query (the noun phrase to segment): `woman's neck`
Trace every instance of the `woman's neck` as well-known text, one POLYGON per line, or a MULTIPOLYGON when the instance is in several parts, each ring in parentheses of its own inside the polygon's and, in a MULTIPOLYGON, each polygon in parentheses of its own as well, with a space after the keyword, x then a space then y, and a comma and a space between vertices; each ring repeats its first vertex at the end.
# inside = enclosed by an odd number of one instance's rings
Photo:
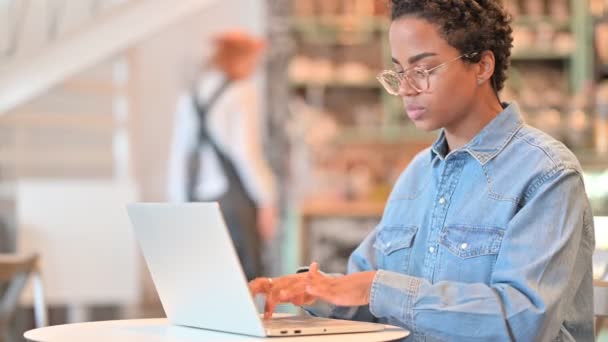
POLYGON ((465 145, 471 140, 488 124, 503 111, 502 105, 490 87, 492 94, 485 94, 491 96, 480 96, 478 101, 474 102, 467 112, 457 124, 449 127, 445 127, 445 132, 446 140, 448 145, 449 151, 457 150, 465 145))

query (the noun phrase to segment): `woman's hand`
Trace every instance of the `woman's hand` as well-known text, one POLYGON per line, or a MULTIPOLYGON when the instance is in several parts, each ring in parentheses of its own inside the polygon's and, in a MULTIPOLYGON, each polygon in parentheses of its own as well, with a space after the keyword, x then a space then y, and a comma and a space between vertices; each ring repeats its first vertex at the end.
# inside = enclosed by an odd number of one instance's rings
POLYGON ((274 278, 257 278, 248 283, 252 297, 262 293, 266 297, 265 301, 264 318, 269 319, 272 315, 277 304, 284 303, 289 303, 300 306, 313 304, 319 299, 338 306, 359 306, 369 304, 371 287, 376 271, 361 272, 339 277, 326 276, 319 272, 317 263, 313 261, 308 272, 274 278))
POLYGON ((321 299, 329 303, 339 306, 359 306, 369 304, 371 288, 376 272, 374 271, 360 272, 338 277, 329 277, 322 274, 318 271, 318 264, 314 261, 310 266, 310 270, 306 273, 307 279, 306 293, 315 298, 321 299))
POLYGON ((289 303, 300 306, 303 305, 313 305, 317 298, 308 294, 306 290, 308 283, 307 273, 300 273, 298 274, 284 276, 276 278, 257 278, 249 282, 249 290, 254 297, 258 294, 265 294, 265 300, 264 319, 271 318, 277 304, 284 303, 289 303))

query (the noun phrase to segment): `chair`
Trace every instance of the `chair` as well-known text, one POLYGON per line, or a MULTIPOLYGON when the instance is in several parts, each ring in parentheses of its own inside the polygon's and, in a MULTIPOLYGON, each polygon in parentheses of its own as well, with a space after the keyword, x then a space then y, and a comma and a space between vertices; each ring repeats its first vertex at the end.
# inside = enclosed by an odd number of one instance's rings
POLYGON ((47 325, 47 315, 41 278, 37 268, 38 255, 0 254, 0 283, 6 285, 0 297, 0 338, 4 341, 9 341, 15 337, 15 333, 14 328, 11 324, 15 316, 21 295, 27 283, 28 278, 31 277, 33 281, 32 286, 34 293, 34 309, 35 323, 36 327, 42 327, 47 325))

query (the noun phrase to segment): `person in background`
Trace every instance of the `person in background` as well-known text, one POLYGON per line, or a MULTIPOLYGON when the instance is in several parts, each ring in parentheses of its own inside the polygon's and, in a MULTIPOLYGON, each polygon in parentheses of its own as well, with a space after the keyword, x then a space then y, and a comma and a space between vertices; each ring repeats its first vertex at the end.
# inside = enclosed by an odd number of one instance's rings
POLYGON ((592 253, 594 249, 593 217, 584 187, 581 167, 575 156, 562 144, 544 133, 525 124, 516 103, 502 103, 498 95, 505 81, 512 44, 511 19, 497 0, 393 0, 389 39, 394 68, 377 76, 388 92, 400 98, 407 113, 418 129, 426 131, 441 129, 436 142, 414 158, 396 182, 379 223, 350 256, 347 275, 327 275, 319 272, 319 265, 313 262, 307 272, 275 278, 258 278, 249 283, 251 294, 266 295, 266 318, 282 302, 300 305, 313 314, 346 319, 377 321, 407 328, 412 331, 411 341, 593 341, 592 253))
POLYGON ((218 201, 247 278, 251 279, 262 274, 260 242, 272 239, 276 221, 274 177, 263 155, 261 128, 262 120, 258 101, 259 97, 251 79, 259 63, 266 42, 239 30, 221 33, 215 40, 215 52, 211 60, 205 65, 195 86, 180 96, 177 106, 169 166, 168 193, 169 200, 174 202, 195 201, 218 201))

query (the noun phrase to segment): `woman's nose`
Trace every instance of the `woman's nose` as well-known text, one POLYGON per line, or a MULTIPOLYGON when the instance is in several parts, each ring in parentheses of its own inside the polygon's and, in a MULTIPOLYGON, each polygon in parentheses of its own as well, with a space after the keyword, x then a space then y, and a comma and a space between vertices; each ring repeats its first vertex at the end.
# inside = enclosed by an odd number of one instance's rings
POLYGON ((421 92, 420 91, 414 87, 404 78, 400 83, 398 94, 402 97, 409 97, 417 95, 421 92))

